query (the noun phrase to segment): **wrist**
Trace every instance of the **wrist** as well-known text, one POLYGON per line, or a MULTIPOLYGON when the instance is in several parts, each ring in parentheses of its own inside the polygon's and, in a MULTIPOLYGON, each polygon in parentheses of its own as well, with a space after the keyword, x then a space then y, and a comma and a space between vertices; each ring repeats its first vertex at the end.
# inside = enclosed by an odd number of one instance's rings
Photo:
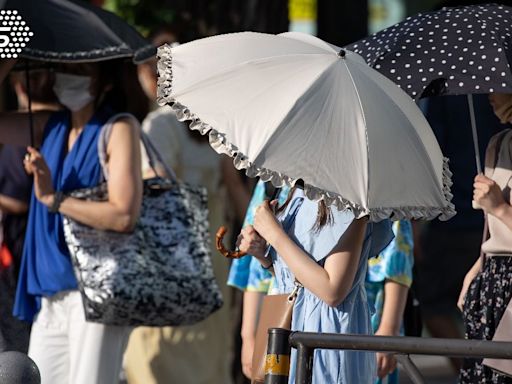
POLYGON ((266 240, 272 247, 277 248, 279 244, 283 237, 284 237, 285 233, 281 226, 276 226, 276 229, 272 231, 266 240))
POLYGON ((50 213, 58 213, 62 202, 65 198, 65 196, 62 191, 57 191, 50 195, 49 196, 48 200, 49 204, 46 204, 50 213))
POLYGON ((491 214, 502 221, 507 214, 508 214, 510 206, 505 202, 503 202, 500 204, 491 211, 490 214, 491 214))
POLYGON ((400 324, 391 324, 381 323, 376 333, 376 335, 385 336, 399 336, 400 334, 400 324))
POLYGON ((55 193, 50 193, 52 194, 47 194, 43 196, 40 197, 39 200, 42 204, 49 208, 54 204, 55 198, 55 193))
POLYGON ((249 342, 255 340, 255 330, 254 332, 242 331, 240 335, 241 335, 241 339, 245 342, 249 342))

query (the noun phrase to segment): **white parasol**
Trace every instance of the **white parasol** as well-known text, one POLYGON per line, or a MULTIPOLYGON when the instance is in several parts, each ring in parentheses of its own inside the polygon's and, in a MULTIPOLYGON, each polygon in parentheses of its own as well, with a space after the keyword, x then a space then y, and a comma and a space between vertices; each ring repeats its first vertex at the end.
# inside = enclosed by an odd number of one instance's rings
POLYGON ((172 106, 180 120, 191 120, 190 128, 209 135, 210 143, 216 151, 233 157, 237 169, 245 169, 248 176, 269 180, 277 187, 285 185, 292 186, 299 179, 304 180, 306 196, 314 200, 322 199, 340 209, 351 209, 358 218, 369 214, 371 220, 412 218, 447 219, 455 214, 450 192, 451 174, 429 125, 412 99, 387 78, 369 67, 361 57, 309 35, 299 33, 269 34, 245 32, 204 38, 172 48, 165 45, 159 48, 159 75, 158 102, 172 106))

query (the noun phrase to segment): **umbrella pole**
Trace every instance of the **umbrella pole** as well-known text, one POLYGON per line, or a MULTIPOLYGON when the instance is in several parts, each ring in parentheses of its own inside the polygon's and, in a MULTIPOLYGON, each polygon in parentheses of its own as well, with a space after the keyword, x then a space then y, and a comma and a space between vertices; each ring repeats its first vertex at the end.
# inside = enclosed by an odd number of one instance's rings
POLYGON ((474 109, 472 93, 467 95, 472 130, 473 142, 474 146, 476 163, 477 171, 478 174, 482 173, 480 156, 478 136, 477 132, 475 116, 474 109))
MULTIPOLYGON (((477 169, 477 173, 480 174, 482 173, 480 157, 479 144, 477 131, 472 94, 467 94, 471 123, 473 140, 474 146, 476 163, 477 169)), ((481 209, 478 203, 472 200, 472 205, 473 209, 481 209)))
POLYGON ((26 87, 28 99, 28 113, 30 132, 30 144, 33 148, 34 146, 34 128, 33 117, 32 106, 31 91, 30 86, 29 65, 28 60, 25 60, 25 69, 26 87))

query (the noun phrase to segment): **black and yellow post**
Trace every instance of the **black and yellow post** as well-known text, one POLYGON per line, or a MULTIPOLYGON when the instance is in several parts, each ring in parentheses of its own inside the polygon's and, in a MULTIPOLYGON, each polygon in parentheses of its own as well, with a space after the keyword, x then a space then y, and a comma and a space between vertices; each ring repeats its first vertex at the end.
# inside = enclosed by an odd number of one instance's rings
POLYGON ((265 384, 287 384, 288 382, 290 366, 290 356, 291 348, 289 342, 289 338, 291 331, 279 328, 270 328, 268 331, 268 343, 265 364, 265 384))

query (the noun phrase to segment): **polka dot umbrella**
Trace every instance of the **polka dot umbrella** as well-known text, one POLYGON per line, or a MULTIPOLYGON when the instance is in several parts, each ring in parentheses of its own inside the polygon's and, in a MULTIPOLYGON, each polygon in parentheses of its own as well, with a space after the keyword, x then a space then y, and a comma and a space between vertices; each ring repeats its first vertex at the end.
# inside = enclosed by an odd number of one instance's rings
POLYGON ((478 172, 481 173, 471 93, 512 92, 512 75, 510 67, 512 60, 512 7, 495 4, 485 4, 452 8, 444 8, 438 11, 418 14, 346 47, 362 56, 368 64, 392 80, 414 99, 431 96, 468 94, 477 161, 478 172))

